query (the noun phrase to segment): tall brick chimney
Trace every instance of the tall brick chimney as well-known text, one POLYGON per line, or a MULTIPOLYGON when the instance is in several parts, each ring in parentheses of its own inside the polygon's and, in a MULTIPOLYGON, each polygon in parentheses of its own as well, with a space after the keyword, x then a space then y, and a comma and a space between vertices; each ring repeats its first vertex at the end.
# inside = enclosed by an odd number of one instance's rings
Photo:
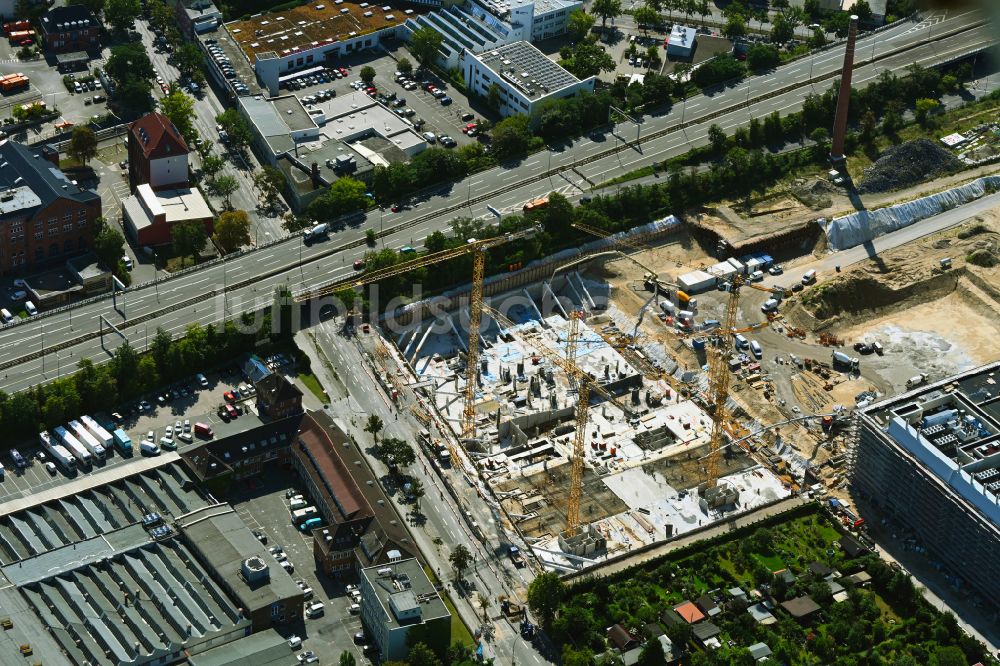
POLYGON ((844 154, 844 146, 849 104, 852 84, 852 74, 858 23, 858 15, 851 15, 838 97, 832 135, 832 142, 830 159, 833 166, 843 171, 846 165, 846 158, 844 154))

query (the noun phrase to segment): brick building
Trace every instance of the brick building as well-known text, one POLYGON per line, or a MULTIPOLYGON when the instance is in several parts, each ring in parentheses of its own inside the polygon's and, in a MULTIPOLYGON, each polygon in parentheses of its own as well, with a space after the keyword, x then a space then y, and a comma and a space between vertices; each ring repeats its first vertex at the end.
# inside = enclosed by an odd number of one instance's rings
POLYGON ((188 158, 189 150, 185 140, 167 117, 157 112, 152 112, 129 124, 128 152, 130 188, 134 191, 139 184, 149 184, 153 190, 166 190, 187 188, 189 183, 188 158))
POLYGON ((193 220, 201 223, 209 237, 214 231, 214 213, 199 190, 185 187, 176 189, 154 191, 150 184, 144 183, 137 186, 134 195, 127 198, 122 202, 123 226, 126 232, 139 246, 155 246, 169 244, 172 240, 172 229, 174 225, 193 220))
POLYGON ((39 150, 8 140, 0 142, 0 273, 7 274, 33 266, 59 262, 92 248, 94 222, 102 213, 101 200, 97 193, 76 186, 39 150))
POLYGON ((302 409, 302 392, 282 375, 276 373, 272 373, 259 380, 255 385, 259 413, 273 419, 277 419, 300 413, 302 409))
POLYGON ((69 6, 55 7, 42 16, 40 23, 41 39, 45 53, 64 53, 86 51, 99 47, 101 27, 93 13, 82 4, 69 6))
POLYGON ((217 30, 222 21, 222 14, 211 0, 177 0, 175 6, 175 14, 181 33, 190 40, 194 40, 196 34, 217 30))

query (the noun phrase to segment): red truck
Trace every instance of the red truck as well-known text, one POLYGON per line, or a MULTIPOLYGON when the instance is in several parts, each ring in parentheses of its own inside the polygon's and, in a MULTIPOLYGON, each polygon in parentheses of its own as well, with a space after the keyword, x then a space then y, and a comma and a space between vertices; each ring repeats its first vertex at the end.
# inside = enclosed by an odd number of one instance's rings
POLYGON ((30 21, 22 19, 5 23, 3 25, 4 36, 5 35, 9 36, 12 32, 29 30, 31 27, 30 21))

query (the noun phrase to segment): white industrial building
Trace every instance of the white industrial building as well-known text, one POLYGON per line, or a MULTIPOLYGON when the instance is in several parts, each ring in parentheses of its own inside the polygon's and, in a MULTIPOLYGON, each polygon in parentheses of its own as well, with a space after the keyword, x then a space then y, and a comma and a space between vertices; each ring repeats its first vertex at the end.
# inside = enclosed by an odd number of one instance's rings
POLYGON ((693 54, 696 42, 696 28, 675 24, 672 29, 668 39, 667 53, 668 57, 683 58, 690 58, 693 54))
POLYGON ((549 100, 570 97, 580 92, 593 92, 596 78, 592 76, 582 81, 547 57, 527 41, 519 41, 482 54, 466 52, 462 60, 462 70, 469 91, 485 97, 494 83, 500 88, 500 111, 505 117, 519 113, 530 116, 543 103, 549 100))

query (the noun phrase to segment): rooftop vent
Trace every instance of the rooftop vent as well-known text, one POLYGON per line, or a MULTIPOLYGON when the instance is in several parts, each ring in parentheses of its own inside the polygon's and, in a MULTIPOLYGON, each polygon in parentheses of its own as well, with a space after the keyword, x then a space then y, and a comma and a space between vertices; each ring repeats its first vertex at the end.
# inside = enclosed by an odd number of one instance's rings
POLYGON ((252 556, 243 561, 241 567, 241 573, 248 584, 252 584, 269 581, 269 570, 268 565, 260 556, 252 556))

